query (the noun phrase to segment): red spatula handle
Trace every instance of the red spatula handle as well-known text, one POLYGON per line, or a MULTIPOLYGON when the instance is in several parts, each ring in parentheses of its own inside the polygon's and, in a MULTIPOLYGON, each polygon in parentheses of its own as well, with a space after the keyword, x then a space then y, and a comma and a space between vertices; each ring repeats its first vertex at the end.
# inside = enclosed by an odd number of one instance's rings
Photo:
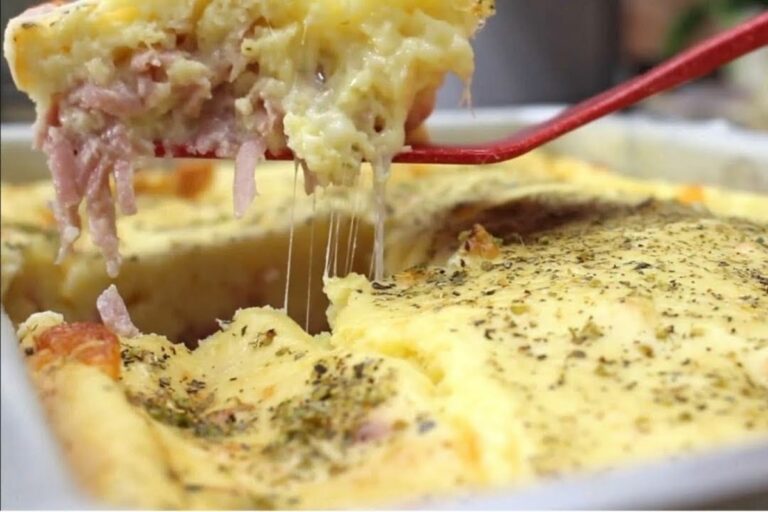
POLYGON ((594 120, 632 105, 655 94, 678 86, 706 75, 718 68, 748 53, 768 45, 768 11, 729 30, 704 41, 663 63, 646 73, 569 108, 551 120, 525 129, 504 140, 478 146, 429 146, 415 147, 410 151, 398 155, 395 161, 417 163, 474 164, 496 163, 517 157, 594 120))

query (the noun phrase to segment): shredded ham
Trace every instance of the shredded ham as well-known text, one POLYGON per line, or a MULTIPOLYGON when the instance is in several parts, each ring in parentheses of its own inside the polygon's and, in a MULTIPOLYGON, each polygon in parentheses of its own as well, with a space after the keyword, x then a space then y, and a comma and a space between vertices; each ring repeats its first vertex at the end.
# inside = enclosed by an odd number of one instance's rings
POLYGON ((100 111, 116 117, 124 117, 129 116, 141 110, 143 105, 142 100, 137 93, 131 90, 125 83, 118 82, 110 87, 101 87, 91 84, 86 84, 76 89, 70 93, 68 100, 73 104, 78 105, 87 110, 91 110, 100 111))
POLYGON ((81 232, 80 222, 80 218, 77 206, 67 207, 56 201, 51 203, 51 209, 55 217, 60 234, 60 245, 58 254, 56 260, 56 264, 61 264, 70 251, 73 245, 79 237, 81 232))
POLYGON ((138 336, 140 333, 133 323, 130 317, 126 306, 115 285, 111 285, 97 298, 97 307, 102 321, 111 331, 120 336, 128 338, 138 336))
POLYGON ((53 206, 53 211, 59 228, 61 241, 57 262, 61 262, 70 251, 72 246, 80 234, 80 220, 78 212, 78 208, 83 196, 82 188, 77 184, 78 164, 74 155, 75 151, 70 142, 64 137, 59 129, 51 128, 43 143, 43 149, 47 153, 56 196, 56 200, 53 206))
POLYGON ((116 226, 116 217, 113 198, 109 185, 109 176, 107 164, 103 163, 93 172, 89 181, 87 195, 87 208, 90 233, 94 243, 100 248, 106 260, 109 277, 116 277, 118 273, 121 262, 116 226))
POLYGON ((105 146, 109 151, 101 156, 107 159, 107 163, 112 165, 115 179, 118 203, 123 214, 129 215, 136 212, 135 197, 133 187, 134 161, 135 156, 151 150, 147 146, 141 150, 137 150, 131 140, 127 130, 124 126, 116 124, 105 133, 105 146))
MULTIPOLYGON (((225 81, 230 69, 221 65, 190 83, 173 86, 168 80, 168 68, 180 59, 193 59, 187 51, 150 49, 132 57, 127 66, 128 74, 120 74, 110 85, 81 84, 58 98, 38 121, 37 147, 47 153, 56 193, 52 209, 58 225, 61 239, 58 263, 64 260, 81 234, 80 205, 85 202, 90 236, 105 258, 110 277, 117 276, 121 262, 116 226, 115 200, 122 214, 129 215, 137 210, 134 189, 134 169, 137 159, 154 155, 154 141, 145 140, 141 134, 132 132, 125 121, 151 112, 169 116, 176 122, 194 128, 182 143, 190 154, 215 154, 221 158, 235 158, 234 200, 235 214, 239 217, 244 214, 256 194, 254 171, 268 147, 262 134, 281 127, 281 112, 257 97, 254 101, 254 113, 259 121, 253 126, 243 127, 238 124, 232 85, 225 81), (110 177, 114 178, 115 194, 110 187, 110 177)), ((177 143, 171 138, 159 141, 168 148, 177 143)))
POLYGON ((253 138, 242 144, 237 154, 235 169, 234 188, 233 193, 235 214, 238 218, 242 217, 253 200, 257 193, 256 188, 254 172, 259 163, 263 160, 266 149, 263 139, 259 138, 253 138))
POLYGON ((80 234, 79 206, 85 199, 89 220, 89 230, 94 243, 99 247, 106 259, 108 273, 112 278, 118 275, 120 264, 119 250, 115 224, 116 218, 114 203, 109 181, 110 173, 114 173, 118 204, 125 215, 135 213, 136 207, 133 185, 133 168, 136 157, 150 152, 148 147, 132 141, 125 127, 115 122, 98 137, 92 137, 84 142, 65 136, 63 128, 50 126, 42 145, 48 157, 56 194, 56 200, 53 209, 59 228, 61 239, 58 262, 65 257, 80 234))
POLYGON ((218 158, 231 158, 236 156, 240 146, 244 141, 245 137, 238 129, 234 106, 235 99, 233 94, 228 88, 222 87, 215 91, 213 98, 204 104, 199 118, 196 122, 196 132, 187 145, 193 153, 204 154, 214 153, 218 158))
POLYGON ((44 141, 44 149, 50 158, 53 182, 57 199, 60 205, 67 207, 79 204, 83 196, 82 188, 78 186, 77 176, 78 172, 78 163, 75 156, 75 150, 69 140, 63 135, 61 130, 57 128, 52 128, 49 133, 49 137, 44 141))

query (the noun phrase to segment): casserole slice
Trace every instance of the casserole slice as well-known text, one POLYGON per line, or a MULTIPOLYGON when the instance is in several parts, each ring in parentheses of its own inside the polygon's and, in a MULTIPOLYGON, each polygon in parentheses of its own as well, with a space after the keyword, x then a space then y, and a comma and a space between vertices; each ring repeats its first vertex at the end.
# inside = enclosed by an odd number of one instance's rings
POLYGON ((80 0, 44 4, 10 21, 6 31, 4 51, 17 86, 36 102, 38 115, 36 146, 47 153, 57 192, 55 211, 61 237, 61 259, 81 233, 79 205, 86 198, 90 232, 107 260, 109 275, 116 276, 120 264, 113 198, 107 183, 114 175, 117 202, 124 214, 137 210, 130 179, 137 158, 155 155, 157 142, 163 150, 182 145, 187 152, 236 159, 238 171, 234 185, 235 212, 242 216, 256 192, 252 172, 265 153, 289 147, 319 184, 352 183, 362 161, 385 163, 402 148, 408 131, 415 130, 430 113, 436 90, 449 71, 468 81, 474 68, 469 39, 493 8, 492 0, 413 1, 263 0, 80 0))

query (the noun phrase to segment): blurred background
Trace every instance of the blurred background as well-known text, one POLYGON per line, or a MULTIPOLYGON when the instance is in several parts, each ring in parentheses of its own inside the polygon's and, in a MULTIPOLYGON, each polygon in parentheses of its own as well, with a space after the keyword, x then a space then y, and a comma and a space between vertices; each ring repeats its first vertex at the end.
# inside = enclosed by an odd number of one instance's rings
MULTIPOLYGON (((729 26, 757 12, 768 9, 768 0, 497 0, 497 16, 490 20, 476 40, 477 72, 472 88, 474 107, 486 107, 538 103, 565 103, 577 101, 644 70, 699 39, 729 26)), ((742 126, 768 131, 768 49, 763 49, 711 77, 680 90, 646 102, 640 108, 654 115, 699 119, 723 118, 742 126)), ((2 122, 27 122, 33 119, 32 109, 25 97, 16 91, 4 60, 2 66, 2 122)), ((458 108, 464 85, 451 77, 438 98, 438 107, 445 109, 458 108)), ((41 0, 1 0, 3 30, 8 19, 41 0)))

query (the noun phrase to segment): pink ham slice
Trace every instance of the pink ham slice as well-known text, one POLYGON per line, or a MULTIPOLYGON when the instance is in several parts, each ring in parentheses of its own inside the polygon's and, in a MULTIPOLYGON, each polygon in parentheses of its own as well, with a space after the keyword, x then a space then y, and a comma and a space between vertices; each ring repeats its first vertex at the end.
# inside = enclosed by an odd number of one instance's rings
POLYGON ((87 206, 89 229, 93 242, 100 248, 106 260, 108 276, 115 278, 118 274, 121 262, 119 251, 119 242, 116 231, 116 217, 114 203, 109 184, 108 164, 103 163, 92 173, 89 181, 87 195, 87 206))
POLYGON ((262 138, 253 138, 243 143, 238 151, 236 159, 233 195, 234 199, 234 208, 236 217, 240 218, 244 215, 257 193, 256 188, 254 172, 259 163, 263 160, 266 149, 267 148, 262 138))
POLYGON ((131 141, 126 129, 120 125, 116 125, 106 132, 106 147, 109 148, 109 153, 106 157, 113 167, 118 204, 122 213, 127 215, 131 215, 137 212, 133 185, 134 165, 135 155, 145 152, 150 148, 137 151, 131 141))
POLYGON ((97 300, 97 307, 102 321, 106 327, 119 336, 128 338, 138 336, 140 333, 133 323, 130 317, 126 306, 115 285, 112 285, 100 295, 97 300))

